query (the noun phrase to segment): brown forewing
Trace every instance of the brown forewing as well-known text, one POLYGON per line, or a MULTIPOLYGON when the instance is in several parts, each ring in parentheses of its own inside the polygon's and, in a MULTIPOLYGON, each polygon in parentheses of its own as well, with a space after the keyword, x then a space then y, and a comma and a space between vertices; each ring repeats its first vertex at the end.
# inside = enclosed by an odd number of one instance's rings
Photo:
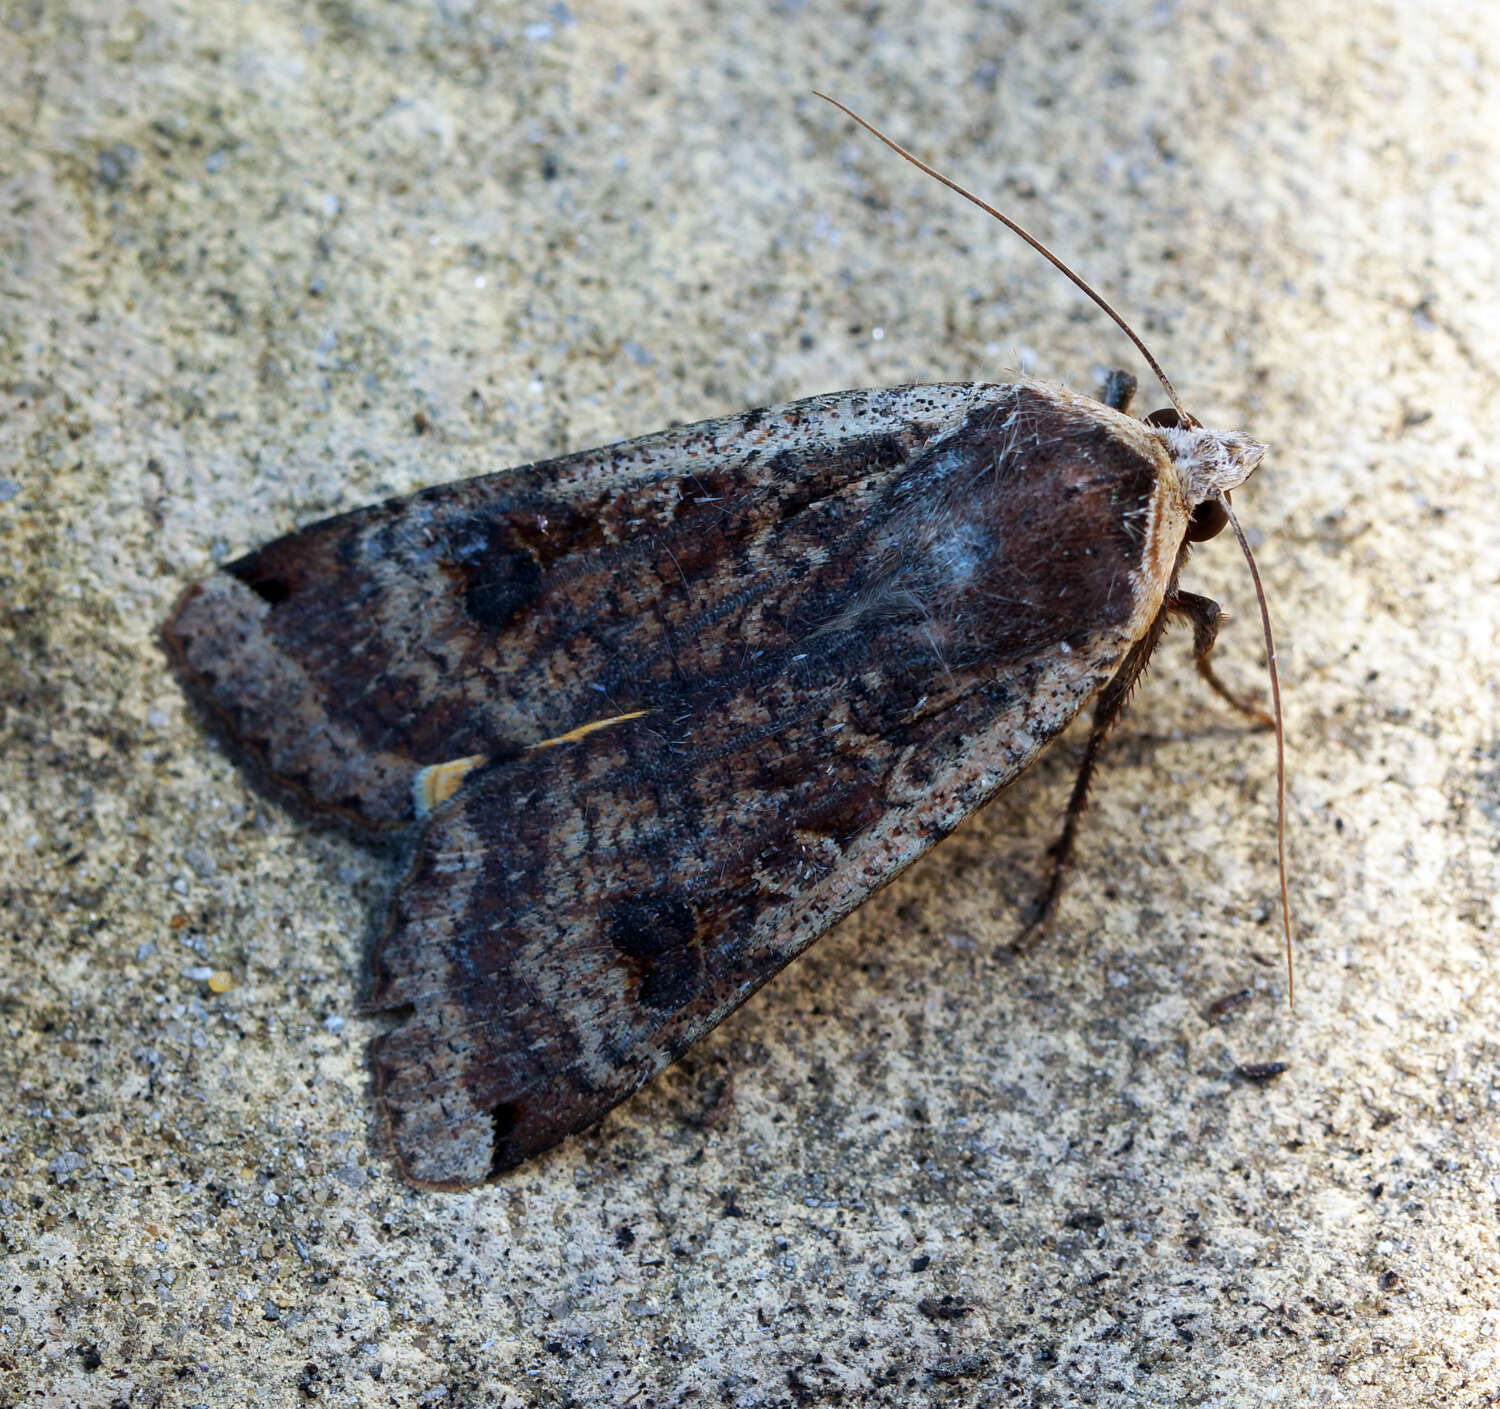
POLYGON ((923 449, 1003 401, 1006 388, 941 385, 872 393, 841 393, 673 430, 621 444, 431 489, 330 519, 282 537, 186 590, 164 631, 167 647, 190 690, 218 716, 232 741, 311 806, 375 828, 411 821, 411 779, 419 768, 470 754, 502 758, 612 711, 620 683, 674 686, 674 655, 690 635, 719 644, 714 674, 727 674, 761 627, 768 597, 789 617, 771 629, 803 631, 794 592, 923 449))

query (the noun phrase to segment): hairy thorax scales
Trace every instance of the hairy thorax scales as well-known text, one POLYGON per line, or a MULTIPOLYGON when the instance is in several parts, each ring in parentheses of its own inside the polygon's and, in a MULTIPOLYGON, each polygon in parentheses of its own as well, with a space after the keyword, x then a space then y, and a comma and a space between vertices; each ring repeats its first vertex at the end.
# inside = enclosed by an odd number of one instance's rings
POLYGON ((891 487, 881 508, 869 580, 844 617, 827 625, 848 628, 855 617, 908 621, 915 640, 923 641, 951 667, 1005 663, 1155 614, 1172 567, 1153 560, 1176 552, 1188 510, 1159 435, 1131 418, 1099 415, 1102 408, 1049 385, 1018 383, 916 459, 891 487))

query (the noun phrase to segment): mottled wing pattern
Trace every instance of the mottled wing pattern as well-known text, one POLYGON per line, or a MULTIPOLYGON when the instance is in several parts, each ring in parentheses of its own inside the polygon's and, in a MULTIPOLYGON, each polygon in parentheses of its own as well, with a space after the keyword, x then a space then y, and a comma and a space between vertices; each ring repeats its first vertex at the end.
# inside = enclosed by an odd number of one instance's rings
POLYGON ((239 742, 315 805, 379 826, 408 820, 413 774, 459 758, 483 760, 428 820, 373 961, 372 1002, 398 1019, 373 1050, 382 1103, 403 1172, 416 1183, 452 1188, 478 1181, 586 1126, 703 1034, 804 947, 1015 776, 1107 681, 1159 612, 1186 524, 1184 501, 1160 437, 1137 422, 1057 388, 1026 384, 925 387, 821 397, 411 496, 310 527, 262 548, 186 594, 166 633, 182 671, 239 742))
POLYGON ((373 1062, 396 1153, 408 1180, 452 1188, 482 1180, 584 1128, 684 1051, 822 932, 919 856, 1020 771, 1108 677, 1120 656, 1119 638, 1107 633, 1084 647, 1083 671, 1038 660, 942 679, 823 660, 735 699, 711 688, 684 693, 674 714, 626 723, 578 745, 476 774, 428 824, 416 862, 398 894, 374 963, 372 1003, 403 1012, 400 1024, 375 1044, 373 1062))
POLYGON ((504 758, 586 719, 609 714, 613 678, 622 672, 669 680, 676 641, 703 628, 705 582, 722 579, 712 612, 744 620, 760 583, 813 566, 798 556, 829 551, 813 532, 782 539, 783 524, 803 518, 811 525, 859 506, 915 455, 994 401, 998 387, 938 385, 877 393, 845 392, 676 429, 617 445, 431 489, 329 519, 275 540, 185 591, 163 634, 180 673, 240 747, 311 806, 378 829, 412 821, 411 778, 421 767, 468 755, 504 758))
MULTIPOLYGON (((1162 461, 1149 438, 1080 417, 1069 434, 1028 388, 975 395, 962 422, 909 456, 777 514, 773 540, 759 558, 717 547, 654 579, 631 654, 579 652, 578 664, 610 715, 647 711, 567 747, 488 765, 431 819, 375 960, 372 1001, 402 1019, 375 1047, 374 1065, 396 1152, 408 1179, 439 1187, 463 1186, 510 1166, 590 1123, 687 1048, 829 926, 911 862, 1019 772, 1106 682, 1159 606, 1164 579, 1138 597, 1145 530, 1162 461), (1045 412, 1045 435, 1028 435, 1045 412)), ((785 506, 788 485, 765 489, 785 506)), ((733 512, 758 519, 752 499, 733 512)))

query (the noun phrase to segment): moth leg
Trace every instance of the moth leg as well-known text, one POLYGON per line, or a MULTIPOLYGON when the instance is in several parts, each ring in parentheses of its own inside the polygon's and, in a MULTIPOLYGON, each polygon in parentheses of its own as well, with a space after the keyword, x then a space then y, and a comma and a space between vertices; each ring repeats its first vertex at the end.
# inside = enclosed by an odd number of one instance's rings
POLYGON ((1087 804, 1089 786, 1107 734, 1120 715, 1160 638, 1170 609, 1164 606, 1145 635, 1131 650, 1096 702, 1092 727, 1068 803, 1062 833, 1048 850, 1051 866, 1047 884, 1032 908, 1032 917, 1012 945, 1017 952, 1029 947, 1039 936, 1053 914, 1075 846, 1079 820, 1087 804))
POLYGON ((1183 617, 1191 623, 1194 635, 1194 662, 1199 674, 1216 694, 1241 713, 1267 728, 1274 728, 1274 721, 1260 704, 1234 693, 1220 679, 1209 660, 1222 619, 1221 609, 1213 599, 1190 593, 1177 592, 1167 600, 1166 609, 1170 614, 1183 617))
POLYGON ((1113 369, 1108 372, 1099 392, 1097 399, 1110 408, 1123 413, 1127 413, 1137 388, 1137 378, 1122 369, 1113 369))

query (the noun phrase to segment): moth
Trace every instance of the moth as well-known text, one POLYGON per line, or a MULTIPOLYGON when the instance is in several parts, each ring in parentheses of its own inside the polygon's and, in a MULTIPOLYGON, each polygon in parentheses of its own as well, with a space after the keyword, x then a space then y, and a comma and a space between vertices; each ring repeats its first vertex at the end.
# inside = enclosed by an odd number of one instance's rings
POLYGON ((1009 784, 1091 702, 1095 720, 1041 910, 1051 909, 1101 742, 1173 615, 1192 622, 1199 669, 1224 693, 1209 665, 1219 608, 1178 586, 1190 545, 1224 526, 1228 494, 1256 469, 1266 448, 1247 434, 1207 430, 1179 411, 1139 421, 1127 413, 1134 379, 1117 374, 1099 401, 1041 381, 915 386, 817 396, 424 490, 299 529, 233 562, 183 593, 163 631, 177 673, 241 751, 311 808, 371 833, 416 827, 415 853, 371 958, 369 1003, 393 1022, 371 1049, 378 1099, 402 1176, 417 1186, 453 1190, 490 1178, 586 1127, 680 1055, 807 946, 1009 784))

